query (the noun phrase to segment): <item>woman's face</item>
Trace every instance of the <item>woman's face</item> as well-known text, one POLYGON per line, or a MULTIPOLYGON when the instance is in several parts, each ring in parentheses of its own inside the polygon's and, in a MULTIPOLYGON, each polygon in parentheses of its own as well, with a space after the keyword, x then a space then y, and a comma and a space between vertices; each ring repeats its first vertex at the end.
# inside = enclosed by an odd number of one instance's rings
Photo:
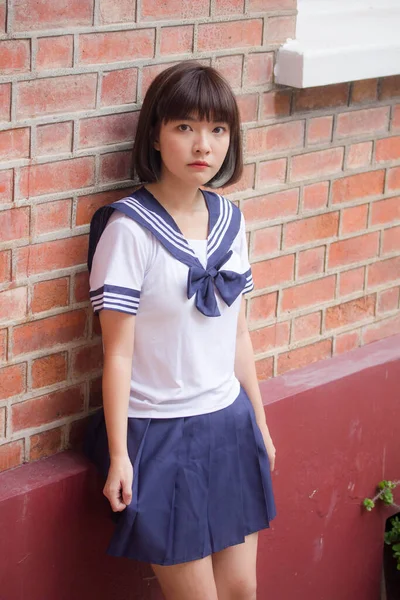
POLYGON ((162 164, 161 173, 161 179, 172 177, 187 185, 195 187, 203 185, 214 177, 222 165, 228 150, 230 141, 229 125, 225 122, 201 121, 193 117, 161 124, 158 140, 154 144, 155 149, 160 151, 162 164))

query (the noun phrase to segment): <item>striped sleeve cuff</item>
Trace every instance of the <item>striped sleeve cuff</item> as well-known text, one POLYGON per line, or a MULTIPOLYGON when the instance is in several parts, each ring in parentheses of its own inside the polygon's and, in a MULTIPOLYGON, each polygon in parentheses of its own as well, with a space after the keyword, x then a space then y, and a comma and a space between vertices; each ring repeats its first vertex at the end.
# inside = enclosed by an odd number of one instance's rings
POLYGON ((254 289, 254 285, 252 276, 251 269, 250 269, 244 274, 246 277, 246 284, 242 292, 244 294, 249 292, 253 290, 254 289))
POLYGON ((140 292, 136 290, 119 286, 106 284, 96 290, 90 291, 90 298, 95 315, 103 309, 108 309, 127 313, 132 315, 136 315, 139 306, 140 292))

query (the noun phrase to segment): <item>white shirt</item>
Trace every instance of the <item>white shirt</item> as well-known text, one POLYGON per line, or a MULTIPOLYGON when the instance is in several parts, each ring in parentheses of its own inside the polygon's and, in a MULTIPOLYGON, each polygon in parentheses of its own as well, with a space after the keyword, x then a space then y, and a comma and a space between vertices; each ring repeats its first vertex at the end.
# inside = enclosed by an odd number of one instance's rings
MULTIPOLYGON (((242 292, 229 307, 215 288, 215 295, 220 316, 206 316, 195 306, 195 295, 188 299, 188 265, 175 258, 152 232, 119 210, 115 210, 109 219, 95 250, 90 277, 91 300, 96 313, 105 308, 136 314, 134 348, 132 366, 128 416, 161 418, 182 417, 217 411, 231 404, 239 393, 240 385, 234 373, 236 333, 242 292)), ((249 268, 244 220, 241 214, 239 230, 230 247, 232 254, 221 268, 235 273, 248 274, 249 268)), ((205 269, 207 263, 207 240, 186 240, 205 269)), ((251 275, 243 292, 252 289, 251 275)))

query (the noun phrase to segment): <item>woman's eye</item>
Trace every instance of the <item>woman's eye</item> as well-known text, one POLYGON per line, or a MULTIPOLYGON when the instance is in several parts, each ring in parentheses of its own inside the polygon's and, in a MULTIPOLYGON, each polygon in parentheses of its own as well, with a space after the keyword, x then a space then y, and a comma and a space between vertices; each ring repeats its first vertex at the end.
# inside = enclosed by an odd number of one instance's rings
POLYGON ((182 131, 188 131, 186 130, 190 129, 189 125, 185 124, 180 124, 178 127, 179 130, 182 131))
POLYGON ((214 131, 218 130, 220 130, 216 132, 220 134, 221 134, 226 131, 226 128, 222 126, 217 126, 219 127, 214 128, 214 131))

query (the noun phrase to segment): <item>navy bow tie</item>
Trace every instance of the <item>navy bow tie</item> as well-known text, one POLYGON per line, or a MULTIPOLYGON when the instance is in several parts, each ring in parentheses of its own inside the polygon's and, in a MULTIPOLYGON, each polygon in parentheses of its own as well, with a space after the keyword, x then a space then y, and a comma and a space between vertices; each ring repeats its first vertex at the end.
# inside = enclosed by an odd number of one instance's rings
POLYGON ((187 295, 189 299, 196 293, 195 304, 198 310, 206 316, 211 317, 220 316, 214 289, 214 285, 225 303, 229 306, 235 301, 246 285, 246 276, 232 271, 224 270, 220 270, 221 266, 227 262, 232 254, 230 250, 215 266, 205 269, 203 267, 193 266, 189 268, 188 278, 187 295))

